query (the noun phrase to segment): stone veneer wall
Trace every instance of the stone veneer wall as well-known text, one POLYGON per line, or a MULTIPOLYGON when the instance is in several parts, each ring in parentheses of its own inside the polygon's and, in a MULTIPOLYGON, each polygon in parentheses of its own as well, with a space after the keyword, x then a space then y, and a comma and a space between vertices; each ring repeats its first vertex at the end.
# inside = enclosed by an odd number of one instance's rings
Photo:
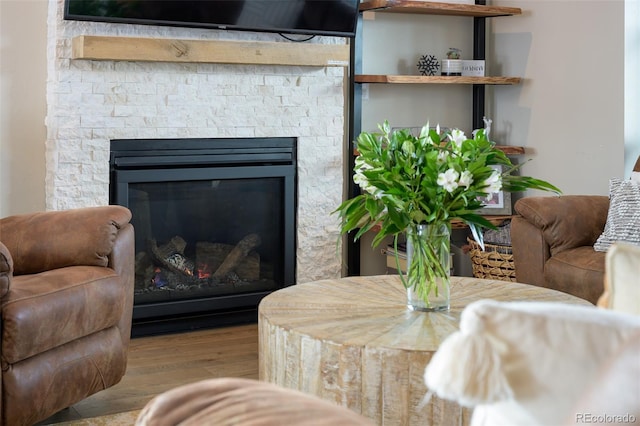
MULTIPOLYGON (((63 21, 63 0, 50 0, 48 22, 48 51, 46 173, 46 204, 48 211, 108 204, 110 139, 220 137, 266 137, 293 136, 298 138, 297 269, 297 282, 339 277, 341 272, 341 254, 335 249, 339 234, 336 217, 330 214, 342 200, 345 121, 345 67, 310 67, 71 60, 71 38, 78 35, 135 36, 168 38, 285 41, 275 34, 67 21, 63 21)), ((316 37, 312 43, 345 44, 345 38, 316 37)))

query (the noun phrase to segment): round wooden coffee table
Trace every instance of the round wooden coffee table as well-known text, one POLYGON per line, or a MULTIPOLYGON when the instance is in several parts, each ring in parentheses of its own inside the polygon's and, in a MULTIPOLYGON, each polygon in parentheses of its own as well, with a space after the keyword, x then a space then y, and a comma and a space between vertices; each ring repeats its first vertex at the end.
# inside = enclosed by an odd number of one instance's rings
POLYGON ((259 375, 261 380, 313 394, 363 414, 381 425, 421 425, 468 424, 471 412, 452 402, 433 397, 427 404, 423 402, 427 390, 424 384, 423 375, 426 365, 443 340, 457 329, 461 312, 471 302, 486 298, 503 301, 548 301, 592 305, 586 301, 561 292, 534 286, 509 282, 452 276, 451 311, 433 313, 415 312, 407 308, 404 288, 397 275, 385 275, 325 280, 291 286, 272 293, 263 299, 259 306, 259 375))

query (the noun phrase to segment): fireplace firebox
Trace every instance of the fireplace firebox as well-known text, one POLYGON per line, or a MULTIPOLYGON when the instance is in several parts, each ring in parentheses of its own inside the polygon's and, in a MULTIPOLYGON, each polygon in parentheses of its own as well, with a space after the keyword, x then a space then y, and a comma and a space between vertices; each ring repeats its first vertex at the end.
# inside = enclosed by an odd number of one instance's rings
POLYGON ((256 321, 259 301, 269 293, 295 283, 296 138, 244 138, 216 139, 162 139, 112 140, 110 159, 110 202, 128 207, 132 212, 135 231, 135 285, 132 335, 136 336, 256 321))

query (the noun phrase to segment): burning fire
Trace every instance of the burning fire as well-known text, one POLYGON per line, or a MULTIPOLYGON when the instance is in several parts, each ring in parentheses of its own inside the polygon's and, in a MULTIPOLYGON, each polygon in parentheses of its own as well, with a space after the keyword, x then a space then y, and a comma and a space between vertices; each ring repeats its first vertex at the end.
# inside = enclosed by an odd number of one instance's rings
MULTIPOLYGON (((152 285, 156 288, 161 288, 167 286, 169 281, 161 267, 156 267, 154 270, 154 275, 151 279, 152 285)), ((209 279, 212 275, 212 271, 210 266, 206 264, 201 264, 196 270, 194 275, 199 279, 209 279)), ((187 274, 191 276, 193 274, 187 274)))
POLYGON ((197 269, 197 275, 198 279, 206 279, 210 277, 211 277, 212 273, 210 266, 207 264, 201 264, 197 269))
POLYGON ((159 288, 164 287, 167 283, 167 281, 163 275, 161 268, 157 267, 154 270, 155 274, 151 281, 153 285, 157 288, 159 288))

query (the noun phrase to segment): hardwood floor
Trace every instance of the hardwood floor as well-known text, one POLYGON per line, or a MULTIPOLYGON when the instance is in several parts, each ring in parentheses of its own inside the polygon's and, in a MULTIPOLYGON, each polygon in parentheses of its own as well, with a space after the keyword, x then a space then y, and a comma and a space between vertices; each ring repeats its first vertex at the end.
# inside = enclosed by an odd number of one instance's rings
POLYGON ((127 372, 120 383, 113 387, 93 395, 73 406, 60 412, 39 424, 44 425, 88 418, 140 409, 154 396, 177 386, 208 378, 221 377, 231 377, 258 378, 258 333, 257 324, 244 325, 204 330, 183 333, 137 338, 131 340, 127 372))

